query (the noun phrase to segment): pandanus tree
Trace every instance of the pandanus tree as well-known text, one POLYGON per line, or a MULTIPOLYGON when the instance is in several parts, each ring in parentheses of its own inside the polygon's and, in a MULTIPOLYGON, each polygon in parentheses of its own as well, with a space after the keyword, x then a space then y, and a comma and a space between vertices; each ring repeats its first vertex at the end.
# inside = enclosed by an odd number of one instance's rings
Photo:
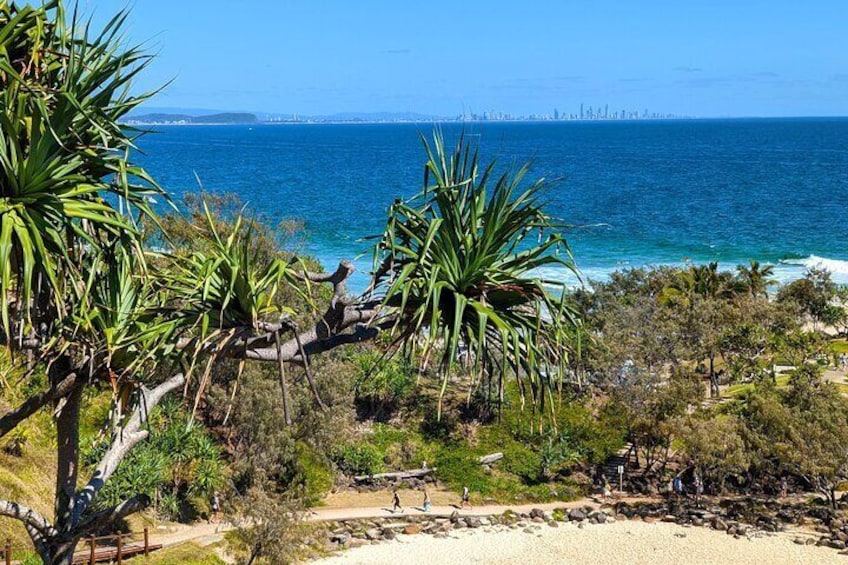
POLYGON ((541 182, 519 190, 526 169, 496 177, 494 164, 480 171, 477 156, 464 141, 448 155, 439 136, 428 157, 425 191, 416 201, 394 204, 376 254, 380 260, 371 294, 351 299, 345 286, 354 266, 343 261, 333 273, 312 273, 294 259, 258 260, 249 227, 236 221, 234 230, 224 235, 208 212, 205 249, 188 255, 175 249, 154 253, 144 248, 143 225, 159 226, 150 198, 168 201, 168 196, 131 158, 136 132, 120 125, 120 119, 150 95, 131 95, 131 81, 150 61, 138 48, 125 47, 120 33, 127 13, 120 13, 95 35, 73 14, 69 17, 61 0, 51 0, 36 8, 0 1, 0 270, 2 345, 31 374, 47 373, 40 391, 21 386, 24 399, 13 406, 0 406, 0 440, 40 410, 49 410, 56 423, 56 478, 53 519, 19 502, 0 499, 0 516, 20 520, 45 564, 69 564, 78 540, 150 505, 147 495, 128 492, 120 503, 101 505, 96 498, 129 452, 149 436, 148 415, 168 394, 193 391, 195 408, 209 381, 213 362, 223 357, 278 364, 284 401, 287 397, 286 364, 304 367, 320 408, 309 364, 310 356, 390 331, 401 345, 424 344, 424 359, 438 351, 440 372, 445 384, 461 346, 466 346, 482 379, 497 375, 502 395, 504 375, 515 374, 523 393, 541 405, 560 375, 573 324, 554 282, 542 279, 540 269, 551 264, 573 268, 568 250, 556 224, 539 209, 541 182), (80 415, 86 392, 112 395, 107 448, 86 479, 81 477, 80 415), (280 302, 279 290, 287 285, 311 298, 310 285, 330 285, 330 300, 322 312, 312 302, 308 316, 299 316, 280 302), (545 231, 550 232, 541 244, 530 238, 545 231))
POLYGON ((368 312, 344 299, 344 282, 352 269, 345 264, 333 275, 298 272, 297 279, 330 282, 339 297, 316 325, 283 342, 275 342, 273 329, 260 322, 287 266, 276 263, 264 272, 237 250, 237 242, 218 241, 210 257, 170 261, 165 271, 177 278, 160 277, 161 258, 151 265, 142 247, 141 218, 154 218, 150 198, 168 199, 147 173, 129 160, 136 133, 120 125, 119 120, 149 96, 130 94, 131 79, 150 61, 138 48, 125 48, 120 34, 126 13, 120 13, 95 35, 57 0, 36 7, 0 2, 0 271, 2 344, 19 361, 47 374, 47 385, 17 404, 0 410, 0 439, 42 408, 55 414, 57 436, 55 506, 52 519, 20 503, 0 499, 0 515, 20 520, 45 563, 69 563, 78 539, 150 504, 148 498, 129 493, 123 502, 103 509, 92 502, 131 448, 147 437, 146 416, 165 395, 185 387, 195 360, 235 350, 265 360, 304 363, 306 356, 329 346, 373 335, 374 329, 361 328, 342 338, 336 335, 370 317, 368 312), (86 482, 80 480, 80 414, 85 390, 113 391, 111 443, 86 482), (182 358, 187 371, 165 372, 182 358), (189 283, 170 287, 162 281, 189 283))
MULTIPOLYGON (((107 381, 118 389, 118 380, 131 378, 133 362, 120 359, 133 345, 107 330, 129 322, 114 311, 108 320, 84 308, 105 285, 110 287, 106 294, 117 300, 127 299, 113 282, 126 281, 110 259, 111 252, 142 262, 135 220, 138 214, 151 215, 148 198, 161 192, 142 169, 131 166, 126 157, 134 139, 116 122, 146 97, 130 95, 127 88, 131 79, 149 60, 135 48, 117 52, 123 14, 110 21, 100 35, 90 37, 86 26, 68 20, 61 2, 47 2, 41 8, 4 3, 0 7, 0 208, 0 307, 5 345, 16 352, 31 346, 47 365, 48 387, 0 417, 0 437, 44 406, 52 406, 56 415, 58 460, 53 523, 33 510, 8 501, 0 501, 0 514, 20 519, 45 562, 67 562, 79 535, 135 508, 142 502, 134 499, 100 513, 87 512, 92 497, 110 472, 108 465, 98 469, 88 486, 77 491, 79 464, 79 421, 82 392, 86 384, 107 381), (123 216, 109 200, 120 199, 134 212, 123 216)), ((139 396, 162 394, 170 384, 154 393, 142 388, 139 396)), ((133 433, 141 433, 134 422, 126 422, 133 433)))
POLYGON ((561 382, 576 325, 572 313, 563 299, 564 287, 561 279, 545 279, 546 266, 575 271, 570 252, 562 233, 563 226, 542 212, 541 201, 544 180, 523 185, 528 168, 498 173, 496 161, 481 168, 477 146, 461 137, 453 150, 446 149, 442 135, 436 133, 432 145, 424 141, 428 159, 425 168, 423 192, 409 201, 396 201, 389 210, 389 220, 375 252, 375 290, 395 317, 391 330, 395 345, 411 356, 417 349, 424 364, 435 355, 443 395, 461 350, 473 367, 476 383, 496 379, 499 398, 503 401, 505 376, 515 375, 523 402, 528 396, 536 406, 543 407, 555 385, 561 382))

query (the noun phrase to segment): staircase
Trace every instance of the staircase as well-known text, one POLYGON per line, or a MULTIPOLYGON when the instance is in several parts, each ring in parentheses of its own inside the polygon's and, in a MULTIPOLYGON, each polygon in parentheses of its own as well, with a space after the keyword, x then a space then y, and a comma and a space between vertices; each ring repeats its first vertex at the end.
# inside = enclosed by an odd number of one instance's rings
POLYGON ((619 478, 618 467, 623 466, 625 470, 625 475, 627 475, 633 448, 632 444, 628 443, 614 455, 608 458, 603 464, 600 469, 601 475, 607 479, 612 487, 617 490, 619 486, 619 478))

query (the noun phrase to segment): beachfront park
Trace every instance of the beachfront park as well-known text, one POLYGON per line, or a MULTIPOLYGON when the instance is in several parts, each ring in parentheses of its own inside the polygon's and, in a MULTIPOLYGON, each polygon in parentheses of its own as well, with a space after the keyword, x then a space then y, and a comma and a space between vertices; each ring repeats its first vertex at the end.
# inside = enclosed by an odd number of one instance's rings
MULTIPOLYGON (((95 25, 65 1, 0 3, 0 436, 0 557, 5 564, 140 563, 507 563, 843 563, 848 549, 848 286, 824 264, 812 264, 790 277, 777 277, 780 264, 757 260, 623 266, 595 278, 580 272, 579 230, 546 207, 555 189, 531 163, 497 161, 481 149, 482 135, 438 124, 420 132, 416 156, 395 166, 416 172, 416 189, 379 206, 379 230, 359 234, 368 258, 340 256, 331 263, 308 253, 309 225, 234 192, 205 190, 199 170, 197 191, 177 193, 144 162, 144 140, 158 133, 132 116, 161 94, 134 86, 158 62, 148 49, 125 40, 131 9, 95 25)), ((358 216, 337 191, 338 216, 358 216)))

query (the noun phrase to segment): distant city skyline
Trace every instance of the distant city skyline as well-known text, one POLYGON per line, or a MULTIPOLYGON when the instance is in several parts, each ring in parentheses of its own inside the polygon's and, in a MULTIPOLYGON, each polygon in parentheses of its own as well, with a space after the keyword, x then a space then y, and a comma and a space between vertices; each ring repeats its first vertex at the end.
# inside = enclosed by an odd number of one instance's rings
MULTIPOLYGON (((843 28, 848 15, 848 1, 816 0, 806 3, 772 0, 690 2, 614 0, 504 3, 473 0, 460 3, 433 0, 425 5, 369 0, 359 2, 263 0, 234 3, 221 0, 137 0, 130 5, 129 39, 146 44, 157 57, 137 82, 138 89, 151 89, 173 81, 155 100, 155 106, 189 107, 282 114, 319 115, 350 112, 408 112, 447 117, 495 111, 518 115, 548 114, 557 109, 572 115, 574 108, 600 100, 617 112, 655 108, 668 115, 708 117, 775 116, 848 116, 848 40, 843 28)), ((80 0, 80 7, 100 25, 128 0, 80 0)))
POLYGON ((127 123, 197 123, 192 117, 223 118, 229 123, 245 123, 253 121, 265 122, 332 121, 413 122, 444 121, 522 121, 629 120, 698 118, 698 116, 684 116, 648 109, 610 109, 608 104, 594 106, 581 103, 579 108, 572 112, 566 110, 561 112, 556 108, 549 112, 542 112, 527 114, 519 114, 492 109, 481 112, 468 111, 459 115, 445 116, 422 114, 414 112, 350 112, 313 115, 281 112, 238 114, 238 108, 229 110, 169 107, 160 107, 151 102, 135 109, 128 117, 127 123))

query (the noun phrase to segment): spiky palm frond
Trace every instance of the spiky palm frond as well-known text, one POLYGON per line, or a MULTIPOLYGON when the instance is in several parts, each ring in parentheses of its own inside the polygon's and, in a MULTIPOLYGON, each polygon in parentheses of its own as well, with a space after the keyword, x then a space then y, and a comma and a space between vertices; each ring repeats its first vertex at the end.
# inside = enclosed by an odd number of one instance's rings
POLYGON ((478 150, 463 137, 451 153, 446 150, 442 136, 437 131, 432 145, 424 141, 427 157, 424 191, 408 202, 396 201, 390 208, 387 226, 375 250, 375 289, 384 295, 384 304, 398 315, 393 331, 399 345, 421 345, 426 352, 442 349, 440 368, 443 394, 461 345, 465 345, 479 375, 503 377, 509 370, 517 376, 522 396, 529 392, 535 402, 544 402, 547 388, 561 375, 574 317, 560 294, 565 290, 561 281, 545 279, 542 274, 545 267, 555 266, 576 272, 569 249, 558 224, 542 211, 540 200, 545 183, 541 179, 522 189, 528 166, 496 176, 494 162, 480 170, 478 150))
POLYGON ((28 322, 36 301, 43 317, 45 308, 60 318, 66 312, 65 285, 68 280, 79 281, 80 254, 97 249, 116 237, 137 235, 134 218, 120 213, 112 204, 121 197, 135 212, 152 216, 149 196, 164 194, 142 168, 130 164, 127 153, 133 146, 133 134, 117 122, 148 95, 132 96, 128 90, 130 82, 149 60, 138 48, 123 48, 120 34, 126 13, 117 14, 98 35, 90 35, 88 25, 76 22, 76 14, 67 22, 63 2, 54 0, 37 8, 0 2, 0 289, 5 299, 0 300, 0 315, 7 340, 11 336, 11 301, 20 320, 28 322))
POLYGON ((239 216, 230 235, 224 239, 219 233, 214 219, 205 205, 209 245, 207 250, 194 252, 190 254, 174 253, 167 256, 170 266, 163 274, 162 283, 173 303, 178 316, 191 321, 199 332, 200 339, 204 340, 214 331, 237 329, 258 330, 263 318, 274 315, 288 315, 294 313, 276 303, 276 299, 282 283, 291 279, 290 263, 278 258, 264 264, 258 260, 257 251, 252 245, 250 224, 245 227, 243 218, 239 216))
MULTIPOLYGON (((89 254, 87 264, 82 267, 86 282, 74 290, 75 298, 65 333, 69 342, 83 348, 94 361, 113 377, 132 376, 145 362, 173 351, 174 339, 180 327, 167 314, 160 295, 145 271, 139 256, 133 250, 117 245, 94 255, 89 254)), ((43 350, 50 350, 49 343, 43 350)))

